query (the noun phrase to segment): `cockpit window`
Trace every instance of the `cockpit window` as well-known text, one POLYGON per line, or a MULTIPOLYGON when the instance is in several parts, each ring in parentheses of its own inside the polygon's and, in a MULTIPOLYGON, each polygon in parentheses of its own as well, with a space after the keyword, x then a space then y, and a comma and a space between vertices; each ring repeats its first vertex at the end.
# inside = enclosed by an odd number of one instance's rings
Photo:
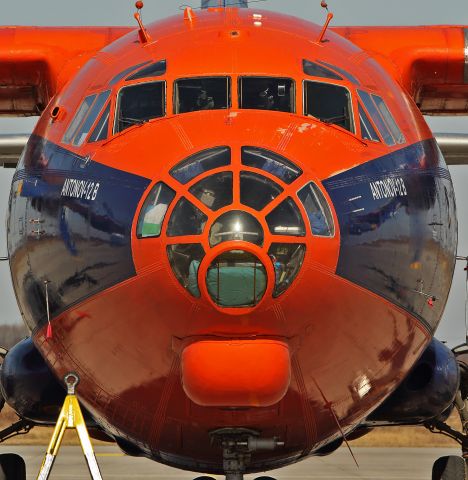
POLYGON ((107 101, 110 95, 110 89, 98 95, 88 112, 84 120, 81 124, 77 132, 74 136, 72 143, 75 146, 81 146, 84 142, 103 107, 107 101))
POLYGON ((175 196, 175 192, 161 181, 154 186, 144 203, 139 216, 137 227, 137 238, 158 237, 161 233, 161 229, 168 208, 175 196))
POLYGON ((215 174, 201 180, 190 188, 190 192, 211 210, 215 211, 226 206, 231 204, 233 200, 233 177, 232 172, 220 172, 222 173, 215 174))
POLYGON ((373 94, 372 97, 378 109, 384 120, 388 126, 394 139, 396 143, 400 144, 405 142, 405 138, 389 110, 383 99, 379 96, 373 94))
POLYGON ((205 150, 189 157, 178 164, 169 171, 170 175, 184 185, 186 184, 199 175, 207 171, 226 166, 231 163, 231 151, 229 147, 224 146, 205 150))
POLYGON ((330 64, 326 62, 319 60, 317 60, 320 64, 324 66, 332 69, 337 72, 338 72, 346 78, 352 83, 356 85, 360 85, 360 83, 352 74, 338 66, 330 64))
POLYGON ((160 76, 165 74, 167 67, 166 60, 162 60, 151 64, 141 69, 127 77, 126 81, 155 77, 160 76))
POLYGON ((78 129, 87 115, 97 96, 96 94, 89 96, 85 98, 78 109, 69 126, 63 137, 62 142, 67 144, 71 143, 72 140, 75 136, 78 129))
POLYGON ((165 116, 165 82, 159 81, 137 84, 124 87, 119 92, 116 111, 115 130, 115 134, 135 125, 140 125, 152 119, 165 116))
POLYGON ((241 172, 240 177, 240 195, 241 203, 259 211, 261 210, 275 198, 283 192, 283 188, 274 182, 261 175, 251 172, 241 172))
POLYGON ((200 264, 205 255, 203 248, 200 244, 179 244, 177 245, 171 245, 167 247, 167 252, 170 264, 179 283, 194 297, 200 297, 200 291, 198 285, 198 272, 200 264))
POLYGON ((180 79, 175 82, 174 87, 174 112, 175 114, 204 110, 228 109, 230 105, 230 77, 203 77, 199 78, 180 79))
POLYGON ((287 184, 290 184, 298 178, 302 174, 302 170, 290 161, 280 155, 265 149, 247 146, 242 148, 241 159, 242 165, 255 168, 266 171, 275 176, 287 184))
POLYGON ((364 105, 371 117, 374 123, 377 127, 385 143, 390 146, 395 145, 395 140, 391 134, 388 128, 370 94, 362 90, 358 90, 358 94, 364 105))
POLYGON ((295 108, 294 81, 288 78, 266 77, 241 77, 239 80, 239 108, 246 109, 270 110, 295 113, 295 108))
POLYGON ((112 86, 116 84, 132 72, 151 62, 147 61, 142 63, 128 67, 113 77, 109 83, 109 86, 112 86))
POLYGON ((311 229, 313 235, 318 236, 330 237, 334 236, 334 224, 332 215, 328 204, 323 194, 316 184, 311 182, 299 191, 298 195, 307 213, 311 229))
POLYGON ((317 77, 333 79, 338 80, 344 80, 341 76, 329 69, 314 62, 309 61, 304 59, 303 62, 303 70, 306 75, 317 77))
POLYGON ((88 143, 96 142, 101 141, 107 139, 108 135, 109 126, 110 108, 110 104, 109 102, 101 116, 92 133, 89 138, 88 143))
POLYGON ((351 103, 351 94, 347 88, 338 85, 309 81, 304 81, 304 114, 318 119, 325 123, 335 124, 349 131, 354 132, 351 103))
POLYGON ((188 200, 182 197, 176 205, 170 219, 167 230, 167 236, 171 237, 189 235, 197 235, 202 234, 207 220, 207 216, 188 200))
POLYGON ((377 142, 381 142, 380 141, 379 137, 372 124, 361 104, 359 104, 359 115, 361 131, 361 135, 363 139, 377 142))
POLYGON ((275 272, 275 287, 273 293, 273 297, 278 297, 290 287, 299 272, 304 260, 306 249, 305 245, 301 244, 273 243, 270 248, 268 254, 273 264, 275 272))
POLYGON ((271 233, 277 235, 300 236, 305 236, 305 228, 304 223, 298 208, 292 199, 288 197, 266 217, 267 224, 271 233))

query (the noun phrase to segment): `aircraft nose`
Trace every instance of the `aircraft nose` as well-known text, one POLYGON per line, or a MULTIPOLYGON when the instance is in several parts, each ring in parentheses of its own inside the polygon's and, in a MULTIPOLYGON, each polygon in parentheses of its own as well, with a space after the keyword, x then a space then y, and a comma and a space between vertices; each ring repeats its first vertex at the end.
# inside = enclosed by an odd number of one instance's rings
POLYGON ((294 163, 278 154, 256 147, 214 147, 190 156, 170 169, 153 188, 143 205, 138 218, 137 233, 138 238, 161 237, 172 272, 186 293, 228 314, 242 314, 259 306, 264 300, 278 298, 291 287, 301 269, 311 239, 307 225, 312 235, 333 236, 332 216, 319 187, 308 180, 302 170, 294 163))
MULTIPOLYGON (((193 296, 207 300, 217 309, 229 314, 239 314, 246 313, 246 309, 256 308, 264 299, 277 297, 287 290, 299 272, 306 252, 306 245, 281 235, 276 243, 271 240, 270 228, 264 219, 255 217, 252 212, 240 209, 225 211, 207 220, 199 244, 175 243, 167 247, 169 262, 176 277, 184 288, 193 296)), ((284 222, 279 228, 286 228, 284 222)))

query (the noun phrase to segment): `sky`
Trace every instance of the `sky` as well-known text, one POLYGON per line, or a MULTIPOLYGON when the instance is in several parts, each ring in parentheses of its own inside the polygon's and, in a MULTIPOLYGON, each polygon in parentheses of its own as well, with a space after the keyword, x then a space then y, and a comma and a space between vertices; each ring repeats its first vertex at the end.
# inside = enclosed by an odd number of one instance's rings
MULTIPOLYGON (((335 16, 332 25, 468 25, 468 11, 466 0, 450 0, 444 2, 437 0, 328 0, 328 6, 335 16)), ((0 18, 0 25, 84 25, 133 25, 134 1, 122 0, 63 0, 13 0, 3 6, 0 18)), ((436 337, 447 342, 452 346, 463 342, 465 338, 465 297, 466 275, 463 269, 464 265, 458 264, 455 274, 449 301, 436 337)), ((269 0, 251 3, 251 7, 287 13, 318 23, 323 23, 325 12, 320 6, 320 0, 269 0)), ((459 255, 468 255, 468 167, 451 167, 457 202, 459 225, 459 255)), ((16 323, 21 321, 12 289, 7 262, 0 262, 0 300, 1 304, 0 323, 16 323)), ((174 2, 165 0, 146 0, 142 20, 149 22, 171 15, 182 15, 181 8, 182 4, 198 7, 199 1, 174 2)), ((4 222, 11 178, 14 171, 0 169, 0 257, 6 255, 5 228, 4 222)), ((427 118, 432 131, 468 133, 468 117, 452 118, 427 118)), ((0 119, 0 133, 30 133, 37 119, 0 119)))

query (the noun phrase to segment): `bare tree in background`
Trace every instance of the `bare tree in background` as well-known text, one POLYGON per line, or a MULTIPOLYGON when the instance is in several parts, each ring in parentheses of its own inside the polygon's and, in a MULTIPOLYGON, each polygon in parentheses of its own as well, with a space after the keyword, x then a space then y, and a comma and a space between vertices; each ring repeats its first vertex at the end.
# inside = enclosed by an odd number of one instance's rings
POLYGON ((12 347, 21 340, 29 335, 26 327, 22 325, 4 325, 0 327, 0 346, 8 349, 12 347))

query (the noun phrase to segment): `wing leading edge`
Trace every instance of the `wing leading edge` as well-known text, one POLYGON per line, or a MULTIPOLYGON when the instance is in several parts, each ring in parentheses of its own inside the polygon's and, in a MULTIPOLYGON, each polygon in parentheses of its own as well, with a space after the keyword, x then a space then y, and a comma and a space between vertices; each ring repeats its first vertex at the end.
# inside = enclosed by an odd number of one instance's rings
MULTIPOLYGON (((423 26, 421 27, 338 27, 333 30, 357 45, 368 53, 384 67, 410 93, 424 115, 468 115, 468 26, 423 26)), ((362 56, 356 55, 356 62, 362 61, 362 56)))
POLYGON ((0 115, 17 116, 26 116, 39 115, 51 99, 84 64, 92 56, 107 45, 133 29, 128 27, 0 27, 0 115))

